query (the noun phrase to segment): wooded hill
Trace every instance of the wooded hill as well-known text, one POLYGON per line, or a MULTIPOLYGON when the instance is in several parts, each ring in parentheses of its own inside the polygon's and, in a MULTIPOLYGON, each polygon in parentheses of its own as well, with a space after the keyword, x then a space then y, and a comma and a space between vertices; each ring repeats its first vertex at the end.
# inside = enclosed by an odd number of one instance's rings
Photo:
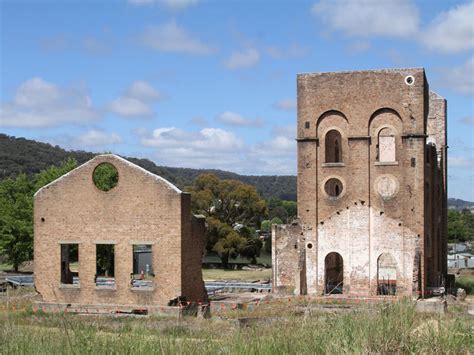
MULTIPOLYGON (((18 138, 0 133, 0 180, 9 177, 15 177, 19 172, 24 172, 28 175, 32 175, 52 165, 58 165, 70 157, 76 159, 80 165, 98 154, 84 151, 68 151, 58 146, 53 146, 49 144, 23 138, 18 138)), ((296 200, 296 176, 263 176, 241 175, 226 171, 210 169, 198 169, 158 166, 150 160, 127 157, 123 157, 155 174, 163 177, 181 188, 191 185, 195 178, 202 173, 213 173, 222 179, 235 179, 254 186, 265 199, 275 197, 285 200, 296 200)))
MULTIPOLYGON (((74 158, 81 164, 92 158, 96 153, 81 151, 67 151, 58 146, 53 146, 49 144, 23 138, 18 138, 0 133, 0 180, 9 177, 15 177, 20 171, 32 175, 52 165, 56 165, 70 157, 74 158)), ((153 173, 163 177, 181 188, 191 185, 195 178, 202 173, 212 172, 222 179, 235 179, 256 187, 260 194, 266 199, 274 197, 284 200, 296 201, 296 176, 264 176, 242 175, 222 170, 182 168, 159 166, 147 159, 124 157, 127 159, 153 173)), ((448 198, 448 204, 451 208, 459 210, 474 208, 474 203, 458 199, 448 198)))

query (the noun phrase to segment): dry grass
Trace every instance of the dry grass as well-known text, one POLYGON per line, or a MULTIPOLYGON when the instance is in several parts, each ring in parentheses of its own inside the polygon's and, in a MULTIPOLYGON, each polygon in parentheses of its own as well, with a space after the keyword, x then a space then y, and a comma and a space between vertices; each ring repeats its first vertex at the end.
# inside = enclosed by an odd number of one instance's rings
POLYGON ((226 280, 232 280, 253 281, 257 280, 270 279, 272 274, 272 269, 254 270, 234 270, 212 269, 203 269, 203 277, 205 281, 226 280))
POLYGON ((305 301, 295 299, 290 302, 272 301, 260 305, 253 311, 225 311, 207 321, 191 317, 177 318, 160 318, 156 317, 136 318, 84 316, 68 314, 44 314, 39 311, 33 313, 30 308, 0 311, 0 341, 2 354, 60 354, 64 353, 107 354, 117 353, 136 354, 162 353, 169 354, 314 354, 325 353, 385 353, 389 352, 410 353, 472 353, 474 349, 473 319, 456 312, 445 315, 420 315, 415 313, 412 303, 406 302, 382 305, 370 310, 351 311, 344 313, 323 313, 316 311, 306 317, 296 311, 305 305, 305 301), (235 317, 257 317, 271 317, 268 321, 251 323, 248 327, 241 327, 235 317))

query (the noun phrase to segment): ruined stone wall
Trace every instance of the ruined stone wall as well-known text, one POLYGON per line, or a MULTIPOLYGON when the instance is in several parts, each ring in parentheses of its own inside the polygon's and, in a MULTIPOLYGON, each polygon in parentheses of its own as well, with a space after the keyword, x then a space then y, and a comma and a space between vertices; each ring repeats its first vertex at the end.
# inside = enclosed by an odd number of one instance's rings
MULTIPOLYGON (((309 294, 321 294, 325 292, 325 259, 330 252, 338 252, 344 261, 344 293, 355 295, 373 295, 377 293, 378 261, 382 254, 386 254, 386 260, 392 260, 398 266, 390 274, 397 274, 397 295, 417 295, 428 282, 426 272, 429 263, 431 269, 441 270, 444 240, 442 235, 427 249, 424 243, 433 241, 426 238, 433 233, 433 223, 446 214, 435 207, 442 199, 435 191, 438 182, 445 186, 445 176, 441 181, 435 170, 427 171, 425 149, 427 136, 446 144, 445 122, 445 100, 430 93, 423 69, 397 69, 332 73, 298 74, 298 214, 305 231, 306 243, 310 242, 314 247, 305 251, 306 285, 309 294), (326 136, 333 140, 340 135, 341 141, 335 146, 327 145, 326 136), (437 255, 435 264, 431 265, 434 259, 427 260, 426 252, 437 255), (339 161, 326 161, 327 157, 337 157, 340 152, 339 161), (432 188, 426 189, 427 178, 433 181, 432 188), (326 149, 336 149, 332 152, 326 153, 326 149)), ((284 240, 292 237, 282 233, 276 233, 284 240)))
POLYGON ((427 142, 435 146, 438 171, 431 170, 431 175, 436 173, 437 177, 433 177, 438 187, 437 191, 438 197, 434 204, 438 214, 438 219, 437 224, 440 228, 440 234, 438 248, 437 250, 439 267, 436 268, 445 276, 447 273, 447 103, 445 99, 433 91, 429 91, 429 112, 427 122, 427 142))
POLYGON ((199 302, 207 302, 207 294, 204 283, 202 273, 202 260, 205 249, 206 237, 205 216, 193 216, 189 219, 190 213, 190 195, 183 195, 183 205, 186 204, 186 209, 183 209, 183 218, 187 220, 183 224, 191 228, 183 230, 182 249, 182 275, 183 295, 189 300, 193 300, 199 302))
MULTIPOLYGON (((34 242, 35 282, 38 291, 46 302, 91 304, 154 305, 166 305, 168 301, 183 294, 182 261, 187 258, 187 252, 192 248, 190 243, 183 249, 182 241, 191 235, 190 212, 187 206, 189 198, 183 197, 182 192, 165 180, 119 157, 112 155, 98 156, 42 189, 35 195, 34 218, 35 238, 34 242), (153 269, 155 274, 153 288, 145 290, 132 289, 130 275, 133 270, 133 244, 147 244, 152 246, 153 269), (96 263, 96 244, 113 244, 115 249, 115 287, 101 287, 95 285, 96 263), (72 285, 61 285, 60 280, 60 243, 79 243, 79 270, 80 286, 72 285), (92 176, 94 169, 102 162, 109 162, 117 169, 119 178, 116 187, 106 192, 99 190, 93 183, 92 176)), ((186 267, 201 268, 200 262, 186 267)))
POLYGON ((274 293, 297 294, 306 294, 306 269, 305 260, 306 246, 304 232, 304 228, 297 222, 290 225, 272 225, 272 285, 274 293))

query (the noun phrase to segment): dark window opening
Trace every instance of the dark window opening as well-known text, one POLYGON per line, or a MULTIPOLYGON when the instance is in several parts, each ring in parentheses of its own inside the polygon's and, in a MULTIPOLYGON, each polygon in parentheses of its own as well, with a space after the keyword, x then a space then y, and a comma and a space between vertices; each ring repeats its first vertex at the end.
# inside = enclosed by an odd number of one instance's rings
POLYGON ((343 294, 343 259, 341 255, 336 252, 332 252, 327 255, 325 259, 325 294, 343 294))
POLYGON ((397 285, 397 274, 396 263, 393 257, 388 253, 384 253, 379 256, 377 263, 377 295, 387 295, 392 296, 396 295, 397 285))
POLYGON ((325 184, 324 189, 328 196, 333 197, 337 197, 342 193, 343 187, 342 183, 339 179, 335 178, 330 178, 325 184))
POLYGON ((60 250, 61 256, 61 284, 79 285, 79 263, 78 244, 61 244, 60 250))
POLYGON ((342 147, 339 145, 342 140, 341 135, 338 130, 330 130, 325 137, 325 163, 333 163, 342 162, 342 147))
POLYGON ((308 122, 305 122, 305 128, 308 129, 310 128, 310 122, 306 121, 308 122))
POLYGON ((114 244, 96 244, 96 279, 95 281, 97 286, 115 286, 115 278, 114 274, 115 262, 114 244))
POLYGON ((152 245, 133 245, 133 272, 131 276, 131 286, 135 288, 149 288, 153 287, 153 281, 155 275, 153 269, 153 262, 152 245))

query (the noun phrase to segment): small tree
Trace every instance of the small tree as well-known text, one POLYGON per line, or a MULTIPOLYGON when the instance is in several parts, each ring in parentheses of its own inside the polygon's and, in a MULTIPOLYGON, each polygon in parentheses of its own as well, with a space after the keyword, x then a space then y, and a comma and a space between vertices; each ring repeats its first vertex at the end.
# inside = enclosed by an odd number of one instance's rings
POLYGON ((229 258, 237 257, 239 254, 253 261, 260 254, 261 243, 255 233, 247 233, 251 230, 255 231, 255 227, 259 226, 262 217, 266 215, 266 202, 259 195, 254 187, 235 180, 221 180, 213 174, 204 174, 197 177, 193 185, 187 189, 192 192, 192 208, 194 212, 202 214, 207 217, 208 230, 207 251, 216 251, 221 258, 224 269, 228 267, 229 258))
POLYGON ((52 166, 42 171, 36 175, 32 181, 24 174, 18 175, 16 179, 7 179, 0 182, 0 254, 6 256, 7 261, 11 263, 17 272, 22 263, 33 259, 33 194, 42 187, 53 181, 71 170, 77 166, 77 162, 73 159, 69 159, 58 166, 52 166))
POLYGON ((7 261, 11 263, 15 271, 18 271, 20 265, 24 262, 32 259, 33 253, 33 223, 32 219, 33 213, 33 204, 32 187, 26 175, 27 174, 19 174, 15 180, 7 179, 0 182, 0 253, 6 256, 7 261))

